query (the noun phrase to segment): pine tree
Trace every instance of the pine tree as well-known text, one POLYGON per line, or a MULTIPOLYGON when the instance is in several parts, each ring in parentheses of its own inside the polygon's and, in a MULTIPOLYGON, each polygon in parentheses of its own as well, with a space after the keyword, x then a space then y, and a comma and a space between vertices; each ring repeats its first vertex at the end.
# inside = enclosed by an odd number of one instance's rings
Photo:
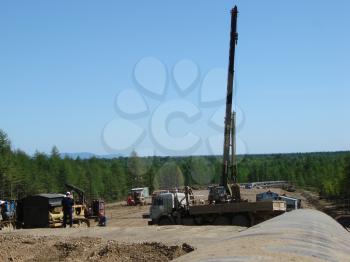
POLYGON ((184 185, 184 178, 181 170, 177 164, 175 162, 171 161, 164 164, 157 173, 154 182, 154 187, 157 189, 169 189, 183 187, 184 185))
POLYGON ((142 175, 144 170, 143 164, 140 158, 137 154, 136 151, 132 151, 132 152, 128 160, 128 173, 129 187, 131 188, 135 187, 139 187, 143 186, 143 182, 144 180, 142 175))
POLYGON ((345 158, 344 163, 344 176, 342 188, 343 195, 344 197, 349 199, 350 197, 350 155, 349 155, 345 158))

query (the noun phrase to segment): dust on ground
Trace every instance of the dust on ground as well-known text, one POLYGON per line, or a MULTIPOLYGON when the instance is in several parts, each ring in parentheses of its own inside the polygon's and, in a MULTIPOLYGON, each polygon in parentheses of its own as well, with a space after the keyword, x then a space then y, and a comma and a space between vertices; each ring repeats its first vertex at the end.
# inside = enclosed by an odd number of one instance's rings
POLYGON ((194 250, 194 248, 185 243, 180 246, 175 245, 169 246, 159 243, 153 242, 126 244, 122 244, 112 240, 105 240, 101 238, 91 238, 87 237, 77 238, 67 238, 51 236, 41 237, 15 235, 8 233, 6 234, 0 234, 0 246, 1 250, 0 257, 0 261, 26 261, 30 262, 39 261, 73 261, 77 262, 84 261, 158 261, 169 261, 188 253, 194 250))
MULTIPOLYGON (((126 202, 119 202, 115 203, 111 203, 106 205, 106 209, 105 214, 106 212, 107 222, 109 227, 124 227, 147 226, 148 224, 147 219, 142 218, 143 214, 148 214, 150 206, 149 205, 139 206, 126 206, 126 202)), ((91 224, 97 224, 96 222, 91 224)))

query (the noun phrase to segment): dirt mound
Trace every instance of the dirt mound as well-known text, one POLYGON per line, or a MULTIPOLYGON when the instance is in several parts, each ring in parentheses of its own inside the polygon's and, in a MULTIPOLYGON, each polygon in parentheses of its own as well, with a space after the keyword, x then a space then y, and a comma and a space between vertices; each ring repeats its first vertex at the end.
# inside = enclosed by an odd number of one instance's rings
POLYGON ((111 240, 107 241, 100 238, 91 238, 87 237, 73 238, 68 239, 60 237, 45 237, 23 236, 7 234, 0 234, 0 247, 2 251, 0 254, 0 261, 29 261, 33 262, 50 261, 73 261, 77 262, 84 261, 169 261, 194 250, 191 246, 184 243, 182 246, 169 246, 154 242, 150 243, 145 243, 123 244, 111 240))

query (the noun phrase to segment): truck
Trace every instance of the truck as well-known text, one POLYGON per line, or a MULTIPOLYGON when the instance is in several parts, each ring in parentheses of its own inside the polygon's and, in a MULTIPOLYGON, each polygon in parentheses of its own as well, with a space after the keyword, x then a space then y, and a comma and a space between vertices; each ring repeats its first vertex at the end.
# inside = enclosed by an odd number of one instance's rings
POLYGON ((226 106, 226 110, 224 126, 224 138, 223 155, 222 172, 219 185, 210 186, 208 202, 202 205, 194 204, 190 201, 192 193, 191 187, 185 186, 184 193, 177 192, 163 193, 153 197, 150 209, 150 216, 149 225, 157 224, 162 225, 168 224, 226 225, 251 226, 270 218, 278 215, 286 211, 286 202, 277 200, 265 202, 249 202, 241 199, 240 188, 237 181, 237 175, 235 129, 235 124, 236 114, 232 109, 233 96, 234 68, 235 49, 238 40, 237 25, 238 9, 236 5, 231 12, 231 23, 230 44, 228 74, 227 85, 226 106))
POLYGON ((142 205, 146 205, 146 200, 149 196, 149 188, 147 187, 141 187, 137 188, 132 188, 128 195, 127 201, 127 205, 130 206, 142 205))
POLYGON ((184 193, 164 193, 157 196, 152 199, 152 204, 150 208, 150 219, 148 223, 150 225, 171 225, 175 224, 182 225, 233 225, 249 227, 283 213, 286 211, 286 203, 283 201, 249 202, 244 201, 238 202, 231 202, 196 205, 192 205, 185 199, 191 199, 184 193))

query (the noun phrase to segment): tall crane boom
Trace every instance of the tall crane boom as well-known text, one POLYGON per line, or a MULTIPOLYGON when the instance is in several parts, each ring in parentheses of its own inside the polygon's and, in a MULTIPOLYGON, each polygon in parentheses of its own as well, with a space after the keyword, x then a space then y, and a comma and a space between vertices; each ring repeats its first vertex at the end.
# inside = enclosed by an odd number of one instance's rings
POLYGON ((231 196, 233 195, 231 188, 228 183, 229 175, 232 180, 234 184, 236 184, 237 178, 237 173, 235 155, 235 112, 232 111, 233 94, 234 72, 235 54, 235 50, 238 38, 237 26, 238 9, 236 5, 231 11, 231 24, 230 43, 229 60, 228 71, 227 88, 226 105, 225 124, 224 135, 223 158, 223 162, 222 175, 220 185, 225 187, 227 193, 231 196), (231 150, 231 157, 230 154, 230 148, 231 150))
POLYGON ((234 74, 234 67, 235 49, 238 37, 237 32, 237 19, 238 11, 236 6, 231 10, 231 35, 228 74, 225 124, 225 130, 222 174, 219 185, 209 185, 208 204, 203 204, 189 203, 189 195, 191 194, 187 186, 184 193, 178 192, 160 194, 154 197, 150 211, 150 218, 149 225, 168 225, 172 224, 185 225, 235 225, 248 227, 265 220, 280 214, 286 211, 286 201, 267 201, 249 202, 241 198, 239 185, 237 183, 237 174, 235 154, 235 112, 232 111, 234 74))

